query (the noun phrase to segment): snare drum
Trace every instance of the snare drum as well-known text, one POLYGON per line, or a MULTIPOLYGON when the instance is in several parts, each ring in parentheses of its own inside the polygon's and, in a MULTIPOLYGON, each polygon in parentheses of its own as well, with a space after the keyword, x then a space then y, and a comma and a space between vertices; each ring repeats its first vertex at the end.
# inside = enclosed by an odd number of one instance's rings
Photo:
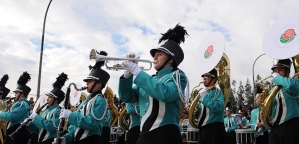
POLYGON ((237 129, 235 130, 236 134, 236 140, 237 144, 254 144, 256 140, 256 133, 254 129, 237 129))
POLYGON ((198 131, 200 130, 193 128, 187 128, 187 142, 190 143, 197 143, 198 141, 198 131))

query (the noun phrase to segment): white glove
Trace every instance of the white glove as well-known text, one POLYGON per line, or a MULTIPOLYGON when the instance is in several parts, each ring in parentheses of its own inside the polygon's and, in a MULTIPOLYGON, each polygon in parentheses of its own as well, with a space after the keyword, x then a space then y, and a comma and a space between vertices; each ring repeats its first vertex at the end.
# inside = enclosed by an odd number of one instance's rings
POLYGON ((32 120, 33 119, 27 118, 20 124, 24 124, 22 123, 26 122, 28 123, 26 125, 27 127, 31 124, 32 120), (27 122, 27 121, 28 121, 29 122, 27 122))
POLYGON ((226 133, 228 130, 228 128, 225 128, 226 133))
POLYGON ((122 63, 122 67, 127 70, 131 73, 136 76, 141 70, 142 72, 142 69, 136 64, 131 61, 127 61, 129 62, 124 62, 122 63))
POLYGON ((29 119, 34 119, 38 114, 34 112, 32 112, 32 113, 29 117, 29 119))
POLYGON ((205 99, 203 98, 207 95, 207 91, 205 89, 201 89, 199 92, 202 99, 205 99))
POLYGON ((279 75, 281 74, 275 72, 272 74, 273 78, 274 78, 279 75))
POLYGON ((124 78, 127 78, 131 76, 133 74, 127 70, 125 71, 124 72, 124 78))
MULTIPOLYGON (((66 140, 65 137, 60 137, 61 143, 59 144, 66 144, 66 140)), ((53 140, 52 144, 56 144, 57 142, 56 143, 57 138, 54 138, 54 142, 53 140)))
POLYGON ((69 117, 71 113, 71 111, 67 109, 61 109, 60 116, 59 115, 60 120, 62 118, 69 118, 69 117))

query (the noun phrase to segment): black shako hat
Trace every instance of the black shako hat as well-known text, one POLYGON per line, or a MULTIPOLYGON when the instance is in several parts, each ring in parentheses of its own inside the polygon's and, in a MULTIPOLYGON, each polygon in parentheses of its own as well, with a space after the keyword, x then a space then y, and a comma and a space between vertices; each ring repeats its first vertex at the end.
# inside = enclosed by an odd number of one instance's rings
POLYGON ((53 89, 50 92, 46 94, 47 96, 56 98, 57 99, 59 103, 65 98, 65 93, 60 89, 64 86, 65 82, 69 79, 68 78, 67 74, 66 74, 62 72, 56 79, 57 80, 53 83, 52 87, 53 85, 53 89))
POLYGON ((171 56, 174 60, 176 67, 183 61, 184 57, 184 53, 180 46, 179 47, 180 43, 185 41, 185 35, 188 35, 187 31, 183 27, 178 24, 173 29, 169 29, 166 33, 162 34, 162 36, 159 40, 159 45, 162 41, 165 42, 158 47, 159 48, 154 48, 150 50, 150 53, 153 58, 155 54, 158 50, 161 51, 162 51, 171 56))
POLYGON ((285 59, 279 60, 275 59, 273 62, 273 66, 272 66, 271 70, 275 70, 273 69, 279 67, 284 67, 290 69, 291 63, 292 63, 290 59, 285 59))
POLYGON ((3 97, 2 97, 4 100, 10 91, 10 89, 6 88, 5 85, 7 82, 9 78, 7 74, 6 74, 1 78, 0 85, 0 94, 3 94, 3 97))
MULTIPOLYGON (((106 71, 100 68, 104 65, 105 61, 99 61, 93 66, 89 66, 89 67, 91 71, 90 74, 82 81, 87 82, 89 80, 95 80, 101 82, 103 86, 101 87, 104 88, 110 78, 109 72, 108 74, 106 71)), ((99 53, 97 52, 100 56, 101 55, 107 56, 107 53, 104 51, 100 51, 99 53)))
POLYGON ((30 74, 26 73, 28 72, 26 71, 24 72, 22 73, 24 74, 22 74, 17 82, 18 86, 17 86, 16 90, 12 91, 14 92, 18 92, 25 93, 23 94, 27 97, 29 93, 31 90, 31 88, 26 85, 29 80, 30 82, 31 76, 30 78, 30 74))
POLYGON ((217 71, 214 67, 210 72, 202 74, 202 77, 207 76, 211 76, 216 79, 218 78, 217 73, 217 71))

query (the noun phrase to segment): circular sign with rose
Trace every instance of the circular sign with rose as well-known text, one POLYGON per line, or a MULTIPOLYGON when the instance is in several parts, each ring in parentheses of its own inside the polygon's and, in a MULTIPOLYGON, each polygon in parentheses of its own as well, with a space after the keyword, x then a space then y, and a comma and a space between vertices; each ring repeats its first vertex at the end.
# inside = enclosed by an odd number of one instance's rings
POLYGON ((296 34, 295 30, 293 29, 289 29, 287 30, 282 34, 280 38, 280 42, 285 44, 290 42, 295 38, 296 34))
POLYGON ((213 45, 210 45, 206 50, 204 54, 204 58, 206 59, 210 58, 214 51, 213 45))

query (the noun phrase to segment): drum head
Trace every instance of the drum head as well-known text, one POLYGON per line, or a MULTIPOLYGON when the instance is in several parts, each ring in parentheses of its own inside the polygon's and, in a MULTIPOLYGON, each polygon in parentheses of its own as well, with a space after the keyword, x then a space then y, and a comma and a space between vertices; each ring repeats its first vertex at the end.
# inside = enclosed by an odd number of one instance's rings
POLYGON ((274 59, 284 59, 292 57, 298 54, 299 54, 299 37, 297 33, 299 33, 299 23, 298 18, 299 20, 299 14, 295 14, 295 15, 288 16, 280 19, 269 28, 264 38, 263 43, 263 48, 266 55, 274 59))
POLYGON ((208 72, 213 69, 217 65, 221 58, 225 49, 225 39, 224 35, 220 32, 213 32, 204 39, 200 44, 194 56, 194 66, 197 73, 202 74, 208 72))
POLYGON ((235 118, 238 125, 241 125, 242 123, 242 117, 238 115, 236 115, 235 118))

